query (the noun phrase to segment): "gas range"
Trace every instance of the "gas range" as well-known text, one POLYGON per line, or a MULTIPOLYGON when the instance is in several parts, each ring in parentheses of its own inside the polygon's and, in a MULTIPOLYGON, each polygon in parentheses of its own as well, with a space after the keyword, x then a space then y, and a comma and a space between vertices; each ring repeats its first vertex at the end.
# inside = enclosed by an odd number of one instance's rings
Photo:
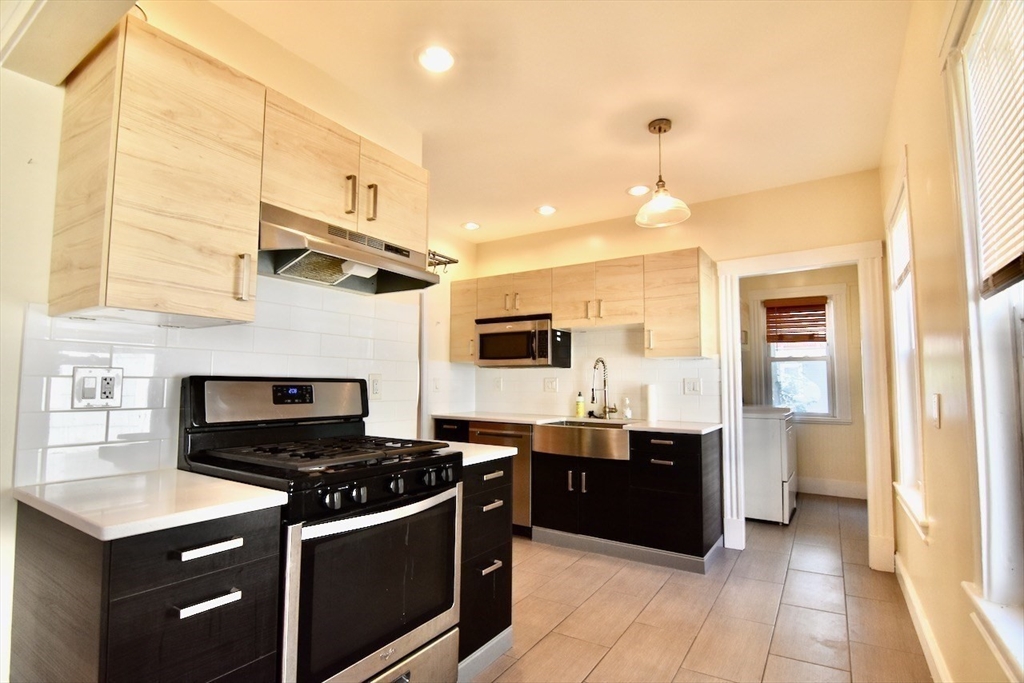
POLYGON ((284 522, 308 522, 358 511, 371 511, 400 498, 426 494, 439 487, 461 481, 461 454, 448 449, 448 443, 366 435, 363 418, 367 416, 366 382, 359 379, 328 379, 195 376, 183 379, 178 468, 289 492, 289 501, 284 510, 284 522))

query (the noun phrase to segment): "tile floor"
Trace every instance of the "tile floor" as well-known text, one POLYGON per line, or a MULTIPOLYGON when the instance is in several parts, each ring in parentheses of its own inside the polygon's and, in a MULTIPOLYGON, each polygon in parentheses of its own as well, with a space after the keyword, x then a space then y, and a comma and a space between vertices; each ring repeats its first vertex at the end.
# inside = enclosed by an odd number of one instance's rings
POLYGON ((867 568, 867 515, 864 501, 801 494, 794 522, 789 526, 747 521, 747 549, 722 551, 706 576, 550 546, 516 537, 513 548, 513 647, 477 677, 477 682, 666 682, 749 681, 782 682, 931 681, 927 665, 895 576, 867 568))

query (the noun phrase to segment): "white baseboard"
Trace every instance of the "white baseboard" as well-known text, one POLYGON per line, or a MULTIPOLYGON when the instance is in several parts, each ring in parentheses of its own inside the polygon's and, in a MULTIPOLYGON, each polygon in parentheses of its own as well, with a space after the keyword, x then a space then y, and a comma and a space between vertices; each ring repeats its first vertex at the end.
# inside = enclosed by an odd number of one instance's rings
POLYGON ((900 585, 925 656, 933 681, 953 681, 952 675, 939 647, 934 633, 926 616, 918 593, 903 563, 901 556, 897 553, 895 557, 895 565, 896 575, 900 585))
POLYGON ((867 500, 867 483, 854 481, 810 478, 798 475, 797 487, 799 492, 813 494, 867 500))

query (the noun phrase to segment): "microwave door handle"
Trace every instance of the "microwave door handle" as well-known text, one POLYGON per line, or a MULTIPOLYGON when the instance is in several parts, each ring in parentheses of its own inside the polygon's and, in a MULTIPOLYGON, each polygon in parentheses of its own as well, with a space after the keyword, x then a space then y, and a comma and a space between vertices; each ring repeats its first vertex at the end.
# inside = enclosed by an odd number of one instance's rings
POLYGON ((537 338, 538 332, 534 331, 529 334, 528 339, 529 339, 528 346, 528 354, 531 360, 537 361, 537 338))

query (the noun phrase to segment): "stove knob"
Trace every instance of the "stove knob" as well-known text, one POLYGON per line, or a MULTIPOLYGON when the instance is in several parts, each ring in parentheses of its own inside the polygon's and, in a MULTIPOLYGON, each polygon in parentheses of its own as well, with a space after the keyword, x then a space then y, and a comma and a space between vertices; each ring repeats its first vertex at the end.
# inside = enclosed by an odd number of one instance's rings
POLYGON ((389 487, 391 492, 397 495, 402 495, 405 491, 405 487, 404 480, 401 475, 397 475, 390 481, 389 487))
POLYGON ((432 469, 424 472, 423 475, 423 483, 429 487, 433 487, 437 485, 437 471, 432 469))
POLYGON ((343 498, 340 491, 329 491, 324 494, 322 501, 324 506, 332 510, 337 510, 341 509, 343 502, 343 498))
POLYGON ((366 486, 353 486, 350 492, 350 497, 353 502, 361 504, 365 504, 367 501, 367 490, 366 486))
POLYGON ((441 478, 443 482, 450 483, 454 481, 454 469, 451 465, 447 465, 441 468, 441 478))

